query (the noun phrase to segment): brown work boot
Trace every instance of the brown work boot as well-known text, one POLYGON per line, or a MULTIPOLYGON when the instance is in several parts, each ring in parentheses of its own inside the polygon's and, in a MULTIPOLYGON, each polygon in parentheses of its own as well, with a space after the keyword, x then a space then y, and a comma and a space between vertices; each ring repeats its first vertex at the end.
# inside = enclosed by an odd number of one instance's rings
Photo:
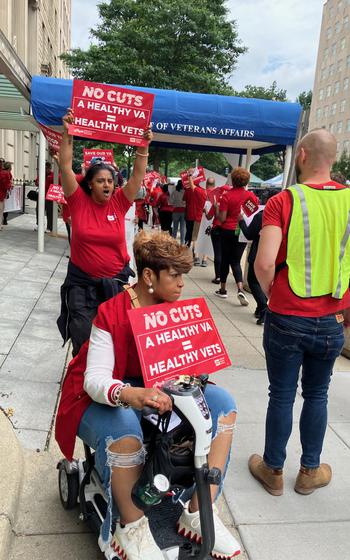
POLYGON ((267 492, 275 496, 279 496, 283 494, 283 469, 273 469, 267 466, 261 456, 257 454, 253 454, 249 459, 248 464, 249 469, 252 475, 260 482, 267 492))
POLYGON ((332 470, 329 464, 322 463, 318 468, 308 468, 301 466, 296 481, 294 488, 296 492, 300 494, 307 495, 313 493, 317 489, 328 485, 331 480, 332 476, 332 470))

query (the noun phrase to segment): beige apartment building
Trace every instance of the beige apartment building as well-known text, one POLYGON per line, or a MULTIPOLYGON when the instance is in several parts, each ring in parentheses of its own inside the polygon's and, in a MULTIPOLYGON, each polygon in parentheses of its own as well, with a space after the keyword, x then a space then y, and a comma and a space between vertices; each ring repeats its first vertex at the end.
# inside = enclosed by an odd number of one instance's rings
MULTIPOLYGON (((12 94, 15 100, 22 91, 23 97, 23 109, 27 112, 31 75, 43 75, 63 78, 68 77, 69 73, 64 63, 59 58, 60 54, 70 49, 71 41, 71 0, 0 0, 0 114, 1 110, 1 92, 8 96, 12 94)), ((0 156, 13 163, 13 176, 18 179, 33 179, 36 175, 37 143, 37 135, 36 131, 26 132, 19 130, 0 130, 0 156)))
POLYGON ((324 4, 317 63, 310 119, 310 128, 321 127, 326 127, 336 136, 338 145, 338 158, 344 150, 350 155, 350 0, 329 0, 324 4))

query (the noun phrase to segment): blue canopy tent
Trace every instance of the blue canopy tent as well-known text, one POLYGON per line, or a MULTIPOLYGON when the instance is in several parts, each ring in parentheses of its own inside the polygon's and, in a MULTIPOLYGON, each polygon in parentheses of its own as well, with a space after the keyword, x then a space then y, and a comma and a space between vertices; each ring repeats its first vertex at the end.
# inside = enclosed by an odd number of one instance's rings
MULTIPOLYGON (((131 89, 137 89, 156 94, 152 119, 152 127, 154 134, 154 145, 166 147, 231 153, 246 154, 246 166, 249 170, 252 155, 277 151, 286 150, 285 165, 285 178, 287 176, 301 112, 300 104, 238 97, 203 94, 130 86, 131 89)), ((58 130, 62 129, 62 117, 71 103, 73 81, 39 76, 33 76, 31 87, 31 106, 34 119, 39 123, 58 130)), ((43 174, 45 155, 45 138, 40 132, 39 165, 43 174)), ((44 195, 39 187, 39 197, 44 195)), ((43 246, 43 232, 41 234, 42 242, 38 244, 43 246)))
MULTIPOLYGON (((300 105, 295 103, 279 102, 258 99, 193 93, 149 88, 134 88, 155 94, 155 100, 152 121, 152 127, 155 135, 154 144, 166 147, 244 153, 249 149, 254 154, 283 150, 294 143, 301 111, 300 105)), ((34 76, 32 80, 31 99, 33 116, 40 123, 54 128, 62 126, 62 118, 71 102, 73 80, 67 80, 34 76)))

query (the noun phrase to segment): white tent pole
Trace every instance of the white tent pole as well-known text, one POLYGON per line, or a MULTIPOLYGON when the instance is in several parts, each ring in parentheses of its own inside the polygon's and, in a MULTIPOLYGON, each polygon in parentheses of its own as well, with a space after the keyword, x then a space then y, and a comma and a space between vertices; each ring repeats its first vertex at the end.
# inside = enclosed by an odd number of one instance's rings
MULTIPOLYGON (((52 233, 57 236, 58 222, 58 206, 56 202, 53 202, 53 228, 52 233)), ((54 180, 54 184, 58 184, 59 171, 56 163, 55 160, 53 164, 54 180)))
POLYGON ((250 171, 250 169, 252 162, 252 149, 250 148, 248 148, 246 154, 246 164, 245 166, 248 171, 250 171))
POLYGON ((285 189, 287 185, 288 176, 290 167, 291 166, 292 154, 293 146, 289 145, 286 148, 285 158, 284 167, 283 178, 282 189, 285 189))
POLYGON ((46 146, 46 142, 45 137, 41 130, 39 133, 39 182, 38 205, 38 251, 43 254, 44 250, 44 225, 45 203, 45 166, 46 146))

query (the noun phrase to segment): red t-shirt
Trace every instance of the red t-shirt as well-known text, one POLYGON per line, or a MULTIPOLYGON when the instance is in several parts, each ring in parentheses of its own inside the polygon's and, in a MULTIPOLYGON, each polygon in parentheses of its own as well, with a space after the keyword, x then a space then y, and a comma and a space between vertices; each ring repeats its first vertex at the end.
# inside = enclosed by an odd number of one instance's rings
POLYGON ((227 230, 235 230, 238 224, 240 211, 242 206, 247 199, 255 200, 257 205, 259 205, 259 202, 256 196, 252 192, 248 191, 243 187, 234 187, 227 192, 223 195, 220 204, 220 211, 227 211, 227 216, 225 222, 221 223, 221 228, 227 230))
POLYGON ((184 194, 183 199, 186 203, 186 220, 191 221, 201 222, 204 207, 207 197, 206 190, 201 188, 196 185, 194 189, 190 188, 186 188, 184 194))
POLYGON ((174 208, 174 207, 169 204, 169 194, 165 193, 163 193, 159 196, 158 201, 159 210, 165 212, 173 212, 174 208))
POLYGON ((220 203, 225 192, 229 191, 232 187, 229 185, 223 185, 223 186, 213 189, 212 198, 213 200, 211 200, 212 204, 213 204, 209 211, 206 218, 210 219, 214 217, 214 219, 212 223, 212 228, 216 228, 221 226, 221 223, 215 214, 215 208, 213 203, 215 197, 217 202, 220 203))
MULTIPOLYGON (((336 313, 350 306, 350 294, 348 289, 342 300, 338 300, 329 295, 310 298, 302 298, 294 294, 289 285, 288 276, 288 268, 286 265, 276 276, 272 287, 271 296, 269 302, 269 307, 272 311, 280 314, 311 317, 319 317, 336 313)), ((263 226, 272 225, 282 228, 283 237, 276 261, 276 266, 285 261, 287 256, 287 237, 292 208, 292 196, 290 192, 286 190, 270 199, 265 207, 263 215, 263 226)), ((331 181, 325 185, 333 185, 337 188, 344 188, 344 186, 331 181)), ((325 184, 312 185, 312 187, 321 190, 325 184)))
POLYGON ((0 169, 0 201, 4 201, 6 198, 8 191, 11 189, 12 185, 12 175, 10 171, 6 170, 0 169))
POLYGON ((110 200, 105 204, 98 204, 78 186, 74 193, 66 199, 71 213, 72 223, 71 259, 74 264, 90 276, 98 278, 107 277, 111 278, 120 272, 130 260, 127 250, 125 236, 125 216, 131 205, 124 193, 123 189, 116 189, 110 200))

